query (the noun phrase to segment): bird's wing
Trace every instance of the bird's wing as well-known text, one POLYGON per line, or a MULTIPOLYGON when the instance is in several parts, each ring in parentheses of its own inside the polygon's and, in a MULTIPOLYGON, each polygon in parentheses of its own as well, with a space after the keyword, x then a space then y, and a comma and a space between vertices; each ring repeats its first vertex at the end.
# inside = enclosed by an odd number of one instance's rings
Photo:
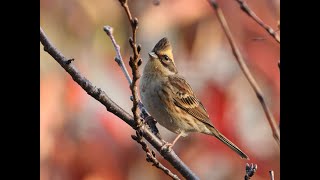
POLYGON ((192 88, 191 87, 183 78, 176 75, 171 75, 173 76, 169 76, 169 82, 171 85, 172 90, 173 94, 173 100, 176 106, 180 107, 182 109, 197 119, 206 124, 213 127, 213 126, 209 118, 209 116, 206 110, 202 104, 197 98, 193 92, 192 88))

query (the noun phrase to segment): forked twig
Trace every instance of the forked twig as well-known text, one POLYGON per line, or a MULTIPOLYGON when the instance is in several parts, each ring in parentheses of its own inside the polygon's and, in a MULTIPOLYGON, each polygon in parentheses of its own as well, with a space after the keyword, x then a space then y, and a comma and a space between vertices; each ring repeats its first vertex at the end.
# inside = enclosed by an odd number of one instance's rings
MULTIPOLYGON (((132 138, 136 141, 142 145, 142 149, 146 152, 148 162, 152 162, 154 166, 160 169, 168 175, 174 179, 179 179, 177 175, 174 174, 157 160, 155 157, 154 151, 150 151, 146 143, 142 141, 142 136, 137 132, 142 132, 138 130, 136 132, 137 136, 132 135, 132 138)), ((104 26, 104 30, 111 40, 116 52, 116 55, 115 60, 118 64, 126 77, 126 78, 128 82, 130 86, 132 82, 132 81, 130 76, 124 64, 120 51, 120 46, 117 44, 115 39, 113 35, 113 28, 110 26, 104 26)), ((153 127, 151 124, 152 122, 146 120, 151 117, 148 113, 143 106, 143 105, 139 100, 138 105, 138 106, 141 112, 141 118, 145 119, 148 123, 149 126, 153 132, 156 131, 156 136, 158 133, 158 131, 155 125, 153 127)), ((153 124, 155 124, 155 121, 153 121, 153 124)))
POLYGON ((280 147, 280 133, 272 114, 266 103, 261 90, 260 88, 253 77, 244 61, 244 60, 235 42, 231 32, 226 21, 222 11, 220 7, 218 5, 215 0, 208 0, 208 1, 215 11, 217 17, 225 33, 230 45, 231 45, 232 51, 240 67, 251 86, 256 94, 257 97, 261 104, 266 116, 272 130, 273 136, 276 141, 280 147))
MULTIPOLYGON (((136 134, 139 135, 135 140, 145 147, 144 150, 146 151, 147 155, 147 161, 152 162, 156 167, 160 169, 164 172, 171 177, 175 178, 173 179, 177 179, 179 178, 161 164, 159 162, 155 157, 156 156, 151 156, 150 152, 147 151, 147 147, 146 145, 142 140, 142 136, 140 136, 140 128, 142 124, 138 115, 138 106, 141 111, 141 116, 148 114, 146 110, 144 109, 142 104, 138 97, 137 90, 137 86, 136 84, 139 78, 140 78, 139 67, 142 63, 142 59, 140 57, 141 46, 137 44, 136 40, 137 40, 136 36, 138 27, 138 19, 132 17, 127 1, 128 0, 119 0, 119 1, 121 5, 124 9, 126 13, 131 26, 132 32, 132 39, 130 36, 129 41, 129 42, 133 52, 133 56, 134 57, 130 56, 129 64, 132 70, 132 81, 130 85, 130 87, 132 94, 132 100, 133 104, 132 111, 134 115, 134 119, 136 123, 136 134)), ((156 129, 156 134, 159 134, 157 129, 155 125, 155 121, 147 121, 149 125, 149 126, 152 130, 156 129), (153 126, 151 125, 153 122, 153 126)), ((111 34, 108 36, 112 36, 112 32, 108 34, 111 34)), ((119 60, 123 62, 121 58, 119 60)), ((147 119, 147 117, 144 118, 147 119)))
POLYGON ((256 22, 268 32, 279 44, 280 42, 280 37, 270 26, 266 24, 251 10, 246 2, 243 1, 245 0, 236 0, 239 4, 242 11, 243 11, 256 22))
MULTIPOLYGON (((120 46, 117 44, 115 39, 113 35, 113 28, 110 26, 104 26, 103 30, 104 30, 111 40, 116 52, 116 55, 115 60, 120 67, 126 78, 130 86, 131 86, 132 81, 130 76, 126 68, 123 60, 121 54, 120 50, 120 46)), ((140 109, 141 113, 141 118, 146 119, 152 119, 151 115, 150 115, 144 107, 140 100, 138 100, 138 108, 140 109)), ((158 130, 155 124, 156 124, 156 121, 152 121, 148 120, 146 121, 149 126, 154 134, 160 137, 159 131, 158 130)), ((131 99, 133 102, 133 97, 131 99)))
POLYGON ((117 44, 115 39, 113 35, 113 28, 110 26, 104 26, 104 30, 111 40, 116 52, 116 54, 115 61, 117 62, 125 76, 130 86, 132 83, 132 81, 130 76, 126 68, 122 59, 122 57, 120 51, 120 46, 117 44))
MULTIPOLYGON (((143 149, 147 152, 147 162, 153 162, 153 165, 160 169, 168 175, 174 179, 180 179, 170 171, 158 161, 155 157, 151 155, 150 151, 145 142, 144 143, 140 134, 140 128, 142 125, 140 119, 138 115, 138 107, 141 112, 141 118, 145 117, 147 120, 146 114, 150 116, 144 108, 138 97, 137 92, 137 87, 136 83, 140 76, 138 67, 141 65, 142 61, 139 57, 140 56, 141 46, 136 44, 136 34, 138 26, 138 19, 136 18, 133 19, 130 10, 128 6, 127 1, 119 1, 124 8, 128 17, 132 30, 132 34, 133 38, 129 38, 129 42, 131 47, 133 51, 134 57, 130 56, 129 64, 132 69, 132 74, 133 78, 132 81, 123 62, 120 51, 120 46, 116 42, 113 36, 113 28, 109 26, 104 26, 104 30, 110 38, 114 47, 116 51, 117 56, 116 56, 115 60, 121 68, 125 75, 129 83, 132 94, 131 99, 133 103, 132 111, 134 116, 134 119, 136 123, 136 132, 137 136, 132 136, 132 138, 142 145, 143 149)), ((155 128, 158 135, 158 131, 155 125, 149 125, 156 121, 148 121, 149 127, 154 131, 155 128)))
POLYGON ((119 0, 119 1, 121 5, 124 9, 126 13, 130 23, 132 31, 132 39, 130 36, 129 41, 130 45, 133 51, 133 56, 134 57, 130 56, 129 64, 132 70, 132 81, 130 85, 130 89, 132 93, 133 101, 133 106, 131 110, 132 110, 135 122, 136 122, 136 128, 138 128, 142 126, 140 117, 138 111, 138 102, 139 100, 137 92, 137 87, 136 83, 140 77, 140 75, 138 67, 141 65, 142 61, 139 57, 140 57, 140 53, 141 47, 136 44, 136 36, 138 25, 138 19, 136 18, 132 18, 132 16, 130 10, 128 6, 127 0, 119 0))

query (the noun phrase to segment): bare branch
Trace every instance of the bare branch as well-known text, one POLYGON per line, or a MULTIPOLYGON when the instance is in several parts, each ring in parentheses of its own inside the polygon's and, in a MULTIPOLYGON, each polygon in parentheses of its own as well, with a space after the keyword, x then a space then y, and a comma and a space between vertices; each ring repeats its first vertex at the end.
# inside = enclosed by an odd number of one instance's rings
MULTIPOLYGON (((53 46, 46 36, 41 27, 40 28, 40 41, 44 47, 44 50, 50 54, 70 75, 73 79, 76 82, 91 96, 105 106, 108 111, 114 114, 125 122, 132 127, 134 127, 135 123, 132 116, 124 110, 109 98, 106 93, 99 88, 95 87, 89 80, 84 77, 66 57, 53 46)), ((174 168, 178 170, 186 179, 199 179, 181 160, 175 153, 173 150, 169 151, 160 151, 163 145, 163 140, 154 135, 144 124, 140 128, 141 134, 168 162, 172 164, 174 168)))
MULTIPOLYGON (((132 99, 133 105, 132 110, 136 124, 137 129, 137 134, 141 133, 140 132, 140 128, 142 124, 138 115, 138 111, 137 107, 140 107, 140 110, 144 109, 144 113, 141 113, 142 117, 148 114, 146 110, 143 108, 143 104, 140 101, 138 97, 137 91, 137 87, 136 83, 140 77, 140 75, 138 67, 142 64, 142 60, 140 57, 141 45, 137 45, 136 38, 137 31, 138 25, 138 19, 132 17, 127 1, 119 0, 120 3, 124 9, 126 13, 131 26, 132 32, 132 39, 130 36, 129 41, 129 42, 133 52, 133 56, 134 57, 130 56, 129 64, 132 70, 132 73, 133 79, 130 85, 130 87, 132 94, 132 99)), ((148 161, 152 161, 156 167, 162 170, 168 175, 171 177, 174 177, 174 179, 178 179, 178 177, 170 172, 168 169, 161 164, 159 162, 156 158, 150 155, 150 152, 145 151, 147 152, 147 157, 150 157, 146 160, 148 161)), ((155 121, 152 121, 148 120, 147 123, 148 123, 150 128, 152 129, 156 129, 156 134, 159 135, 159 133, 155 125, 155 121)), ((140 135, 136 140, 137 142, 141 143, 142 139, 140 135)), ((150 115, 146 117, 151 117, 150 115)))
POLYGON ((274 171, 272 170, 270 171, 269 172, 270 176, 270 180, 274 180, 274 171))
POLYGON ((136 132, 136 135, 132 135, 132 139, 133 139, 139 143, 140 145, 141 143, 142 149, 146 152, 147 158, 145 159, 149 162, 150 162, 155 166, 160 169, 173 179, 176 180, 180 180, 177 175, 174 174, 168 169, 163 165, 156 159, 154 151, 150 150, 147 145, 142 139, 141 133, 138 129, 136 132))
MULTIPOLYGON (((145 149, 147 156, 147 161, 149 162, 153 162, 153 165, 165 172, 168 175, 174 179, 179 179, 179 178, 164 166, 154 157, 156 156, 151 156, 151 152, 147 146, 145 142, 143 142, 142 137, 141 135, 140 137, 140 133, 139 128, 136 132, 137 136, 132 136, 133 139, 142 145, 144 151, 145 149)), ((114 47, 117 55, 115 59, 115 60, 121 68, 126 77, 128 81, 131 87, 132 81, 124 64, 120 51, 120 46, 117 44, 113 35, 113 28, 110 26, 104 26, 104 30, 111 40, 114 47)), ((145 119, 154 134, 160 136, 158 130, 155 125, 155 121, 151 121, 148 119, 153 119, 148 113, 139 99, 138 102, 138 106, 141 112, 141 118, 145 119)), ((133 95, 131 99, 133 102, 133 95)))
POLYGON ((132 38, 129 38, 129 42, 131 47, 133 51, 133 56, 134 57, 130 56, 129 64, 132 69, 132 81, 130 85, 131 93, 132 91, 133 101, 132 100, 133 104, 132 110, 134 118, 137 128, 138 128, 142 125, 141 122, 140 118, 138 114, 138 100, 139 102, 137 91, 137 87, 136 83, 140 77, 140 75, 138 67, 141 65, 142 61, 140 58, 139 60, 141 47, 138 48, 137 44, 136 43, 136 34, 138 26, 138 19, 136 18, 133 19, 130 10, 128 6, 127 0, 119 0, 119 1, 121 5, 124 9, 126 13, 130 23, 132 31, 132 38))
POLYGON ((250 164, 246 163, 246 175, 244 177, 245 180, 249 180, 255 173, 257 170, 257 164, 253 164, 249 165, 250 164))
POLYGON ((243 11, 256 22, 268 32, 279 44, 280 42, 280 36, 269 26, 262 21, 249 7, 247 3, 242 0, 236 0, 239 4, 242 11, 243 11))
POLYGON ((122 57, 120 51, 120 46, 117 44, 113 35, 113 28, 110 26, 104 26, 104 30, 111 40, 116 52, 116 55, 115 60, 118 64, 123 72, 129 84, 130 86, 132 82, 132 81, 130 76, 123 62, 122 57))
POLYGON ((44 47, 44 51, 45 51, 51 55, 66 71, 70 74, 74 81, 78 83, 88 94, 97 100, 104 105, 107 109, 107 110, 111 112, 126 122, 128 125, 133 126, 133 122, 130 114, 129 114, 120 107, 109 98, 104 91, 103 91, 99 88, 93 86, 91 82, 79 73, 79 72, 74 66, 71 62, 71 61, 66 58, 55 48, 47 38, 41 27, 40 28, 40 40, 44 47))
MULTIPOLYGON (((117 44, 115 39, 113 35, 113 28, 110 26, 104 26, 103 30, 104 30, 111 40, 116 52, 116 55, 115 60, 120 67, 122 71, 126 77, 129 84, 131 86, 132 81, 130 76, 124 64, 120 51, 120 46, 117 44)), ((160 137, 159 131, 158 130, 155 124, 156 124, 156 121, 150 121, 148 120, 152 118, 151 116, 144 107, 140 100, 138 100, 138 106, 141 112, 141 118, 145 119, 149 119, 146 121, 149 126, 154 134, 160 137)), ((133 97, 131 99, 133 102, 133 97)))
POLYGON ((213 7, 221 25, 225 33, 230 45, 231 45, 232 51, 239 65, 245 76, 249 82, 262 106, 273 133, 274 138, 280 147, 280 133, 278 127, 274 118, 270 110, 266 104, 264 97, 260 88, 253 77, 248 68, 237 46, 229 28, 222 11, 220 7, 218 5, 215 0, 208 0, 208 1, 212 7, 213 7))

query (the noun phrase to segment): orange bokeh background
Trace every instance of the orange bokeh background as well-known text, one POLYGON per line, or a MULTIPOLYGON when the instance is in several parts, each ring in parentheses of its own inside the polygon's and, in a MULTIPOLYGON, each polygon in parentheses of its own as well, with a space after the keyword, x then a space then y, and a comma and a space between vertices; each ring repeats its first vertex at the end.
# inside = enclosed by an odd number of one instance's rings
MULTIPOLYGON (((184 76, 206 108, 213 123, 220 131, 249 155, 250 161, 242 160, 226 146, 213 137, 196 133, 180 139, 173 148, 180 158, 202 179, 215 179, 220 180, 243 179, 246 163, 256 163, 259 169, 253 178, 257 180, 270 180, 268 170, 274 170, 276 179, 280 179, 280 150, 272 136, 272 132, 258 99, 239 67, 232 53, 230 46, 212 9, 206 1, 192 0, 161 0, 159 6, 152 5, 152 1, 142 0, 128 0, 133 14, 139 21, 137 40, 142 47, 141 56, 143 61, 141 72, 148 58, 148 54, 158 40, 165 36, 171 41, 176 64, 180 74, 184 76)), ((43 45, 40 46, 40 180, 56 179, 69 180, 80 180, 171 179, 145 160, 146 154, 130 136, 135 133, 133 129, 114 115, 108 112, 105 107, 91 97, 79 86, 71 78, 50 55, 43 51, 43 45)), ((121 48, 121 53, 130 74, 128 62, 131 50, 127 40, 130 35, 130 27, 124 11, 117 0, 74 0, 62 1, 40 0, 40 24, 50 40, 66 57, 76 59, 72 63, 96 86, 105 91, 109 97, 127 111, 131 112, 130 92, 126 79, 114 59, 115 53, 110 40, 103 30, 103 26, 108 25, 114 27, 114 36, 121 48)), ((263 92, 267 103, 278 123, 280 111, 280 74, 277 64, 280 58, 280 45, 270 35, 243 12, 236 1, 220 1, 219 3, 225 15, 231 30, 249 68, 263 92)), ((264 0, 260 1, 248 1, 249 6, 264 22, 276 30, 280 15, 280 2, 275 0, 264 0)), ((158 125, 162 137, 170 143, 176 135, 158 125)), ((158 160, 175 173, 182 178, 176 170, 157 153, 158 160)))

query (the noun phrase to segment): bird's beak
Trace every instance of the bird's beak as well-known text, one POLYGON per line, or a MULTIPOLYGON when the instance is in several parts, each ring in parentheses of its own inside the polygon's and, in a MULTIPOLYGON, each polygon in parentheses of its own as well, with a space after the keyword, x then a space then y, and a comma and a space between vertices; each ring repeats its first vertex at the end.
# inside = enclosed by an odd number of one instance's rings
POLYGON ((153 52, 150 52, 149 54, 150 58, 155 59, 159 58, 158 57, 158 55, 153 52))

